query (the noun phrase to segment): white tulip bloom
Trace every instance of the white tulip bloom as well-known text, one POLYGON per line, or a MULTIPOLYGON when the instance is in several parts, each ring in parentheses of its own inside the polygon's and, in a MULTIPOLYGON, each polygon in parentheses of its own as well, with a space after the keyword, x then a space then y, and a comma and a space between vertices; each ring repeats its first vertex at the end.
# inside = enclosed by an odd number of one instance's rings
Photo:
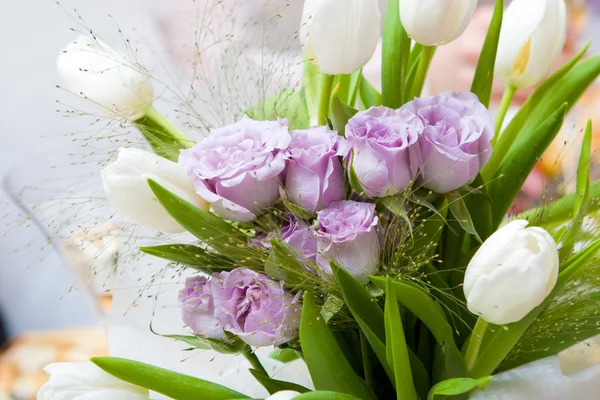
POLYGON ((153 87, 149 76, 134 65, 121 54, 99 39, 81 35, 62 50, 57 59, 57 70, 65 88, 72 92, 85 98, 94 103, 110 116, 135 120, 142 117, 148 107, 152 105, 154 98, 153 87))
POLYGON ((115 400, 149 400, 149 394, 148 390, 120 380, 108 374, 92 363, 55 363, 47 366, 43 369, 50 375, 50 380, 42 386, 37 396, 37 400, 104 400, 108 399, 115 400))
POLYGON ((562 52, 566 39, 566 25, 567 19, 566 8, 564 0, 513 0, 505 12, 501 30, 495 70, 497 75, 505 84, 518 88, 527 88, 537 84, 544 79, 562 52))
POLYGON ((300 395, 300 393, 295 391, 287 390, 285 391, 281 391, 274 394, 265 399, 266 400, 289 400, 294 398, 295 397, 300 395))
POLYGON ((400 0, 400 17, 404 28, 409 36, 417 42, 425 46, 434 46, 446 44, 455 40, 465 31, 473 15, 479 0, 400 0))
POLYGON ((114 207, 123 215, 141 225, 149 228, 171 233, 183 232, 184 230, 168 213, 158 201, 149 186, 147 181, 149 177, 168 190, 189 202, 205 210, 211 207, 196 192, 193 185, 184 168, 173 162, 146 151, 139 149, 121 148, 116 161, 105 167, 101 173, 104 192, 110 204, 114 207))
POLYGON ((464 281, 464 290, 468 308, 471 312, 482 317, 486 321, 494 324, 501 325, 518 321, 543 302, 555 286, 559 270, 559 260, 556 242, 548 232, 538 227, 526 228, 528 221, 522 220, 515 220, 498 230, 486 240, 471 260, 467 268, 464 281))
POLYGON ((304 5, 300 35, 303 51, 306 57, 319 66, 321 72, 331 75, 340 74, 350 74, 361 68, 370 60, 374 53, 380 36, 380 27, 381 17, 377 0, 306 0, 304 5))

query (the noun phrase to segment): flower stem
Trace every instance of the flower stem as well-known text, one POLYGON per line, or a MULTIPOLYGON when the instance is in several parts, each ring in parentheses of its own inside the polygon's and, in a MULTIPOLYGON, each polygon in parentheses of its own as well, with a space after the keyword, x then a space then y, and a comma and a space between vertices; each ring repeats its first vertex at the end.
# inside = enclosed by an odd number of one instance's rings
POLYGON ((465 355, 465 360, 469 373, 471 372, 474 366, 478 356, 484 336, 487 330, 489 324, 482 318, 478 318, 478 319, 473 332, 470 338, 467 349, 465 355))
POLYGON ((517 89, 514 86, 508 85, 505 89, 498 112, 495 123, 495 132, 494 136, 492 140, 492 146, 494 146, 499 138, 501 129, 507 112, 510 106, 517 89))
POLYGON ((245 358, 249 361, 253 368, 268 377, 269 377, 269 375, 254 352, 250 346, 246 346, 242 352, 245 358))
POLYGON ((334 76, 332 75, 322 74, 321 94, 320 98, 319 113, 319 124, 326 125, 329 114, 330 102, 331 94, 333 86, 334 76))
POLYGON ((145 138, 149 143, 156 154, 175 162, 179 159, 179 150, 191 147, 194 143, 164 116, 151 106, 150 106, 142 117, 132 121, 141 132, 145 138))
POLYGON ((432 60, 435 48, 434 46, 423 46, 420 57, 419 63, 412 86, 409 97, 408 97, 403 100, 407 101, 411 101, 416 97, 420 97, 423 89, 428 70, 432 60))

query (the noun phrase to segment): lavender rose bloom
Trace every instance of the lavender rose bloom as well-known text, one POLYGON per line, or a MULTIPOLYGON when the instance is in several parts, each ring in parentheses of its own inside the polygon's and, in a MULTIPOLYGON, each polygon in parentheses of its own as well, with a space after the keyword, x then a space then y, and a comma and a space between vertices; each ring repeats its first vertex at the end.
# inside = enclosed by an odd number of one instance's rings
POLYGON ((301 311, 300 294, 293 295, 283 288, 283 282, 275 282, 266 276, 244 268, 238 268, 229 272, 216 273, 211 281, 215 307, 214 315, 226 330, 236 335, 247 344, 254 346, 278 346, 294 338, 299 328, 301 311))
POLYGON ((263 208, 273 205, 279 198, 279 189, 286 165, 285 152, 291 140, 286 120, 272 121, 255 121, 247 117, 234 124, 213 130, 207 138, 197 144, 191 149, 181 151, 179 162, 193 179, 197 193, 205 200, 211 203, 215 211, 223 218, 236 221, 248 222, 256 218, 263 208))
POLYGON ((363 283, 367 283, 370 276, 376 272, 379 261, 380 252, 379 231, 379 220, 375 213, 375 204, 350 201, 342 201, 331 204, 329 208, 323 210, 318 213, 316 230, 318 245, 317 262, 322 270, 326 273, 331 274, 329 261, 334 260, 358 280, 363 283))
POLYGON ((317 244, 316 235, 313 227, 309 226, 305 221, 301 220, 290 214, 286 223, 283 224, 279 232, 272 232, 249 239, 249 245, 271 249, 270 239, 280 239, 301 253, 307 260, 316 261, 317 249, 317 244))
POLYGON ((416 177, 420 163, 418 147, 418 135, 400 116, 399 111, 380 106, 359 112, 350 119, 346 127, 346 136, 350 150, 347 157, 351 159, 352 166, 360 183, 366 194, 372 197, 384 197, 392 195, 406 189, 416 177))
POLYGON ((425 98, 418 98, 404 105, 400 110, 403 118, 420 133, 419 141, 423 162, 420 173, 420 180, 423 186, 439 193, 446 193, 472 182, 491 157, 491 142, 494 132, 493 118, 488 110, 479 101, 476 95, 469 93, 446 92, 436 96, 425 98))
POLYGON ((344 176, 339 156, 344 155, 345 140, 326 126, 304 130, 291 132, 292 140, 287 152, 288 166, 285 185, 290 201, 310 212, 315 212, 325 207, 332 202, 341 200, 344 196, 344 176))
POLYGON ((178 299, 181 304, 182 319, 187 326, 191 328, 194 333, 203 335, 207 337, 222 340, 226 339, 221 323, 214 317, 214 302, 211 281, 204 277, 199 276, 186 279, 184 290, 180 290, 178 299))

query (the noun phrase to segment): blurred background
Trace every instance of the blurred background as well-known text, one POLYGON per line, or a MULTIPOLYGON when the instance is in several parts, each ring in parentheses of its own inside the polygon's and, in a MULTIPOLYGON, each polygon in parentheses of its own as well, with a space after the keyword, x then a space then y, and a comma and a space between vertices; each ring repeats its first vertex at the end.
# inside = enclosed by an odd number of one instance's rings
MULTIPOLYGON (((0 400, 32 398, 46 378, 40 368, 53 361, 76 361, 117 350, 144 361, 149 356, 138 350, 122 348, 133 340, 167 347, 148 332, 149 323, 160 333, 174 333, 172 327, 182 328, 176 304, 177 285, 185 274, 178 270, 165 276, 165 264, 141 257, 135 249, 142 243, 178 239, 143 231, 122 220, 104 203, 98 173, 121 145, 144 146, 132 127, 121 121, 109 121, 55 85, 60 85, 55 69, 56 55, 78 33, 98 36, 150 70, 159 97, 156 107, 192 136, 199 139, 208 127, 234 121, 247 107, 288 87, 297 87, 302 71, 298 36, 303 0, 73 0, 69 1, 33 0, 22 2, 4 0, 0 20, 0 45, 4 52, 0 66, 0 208, 0 400)), ((563 132, 530 176, 514 210, 532 207, 543 198, 572 190, 581 131, 590 115, 600 127, 600 86, 594 85, 573 110, 563 132)), ((460 39, 437 50, 427 85, 428 94, 469 88, 491 14, 491 1, 482 0, 467 32, 460 39)), ((599 38, 590 48, 590 54, 600 51, 600 12, 590 1, 570 0, 568 38, 560 64, 575 54, 590 38, 599 38)), ((376 56, 363 72, 377 86, 380 63, 376 56)), ((162 362, 176 369, 183 369, 178 355, 162 362)), ((503 89, 499 83, 494 89, 495 103, 499 102, 503 89)), ((520 93, 514 104, 515 110, 528 93, 520 93)), ((600 146, 600 130, 595 133, 595 145, 600 146)), ((223 368, 233 366, 230 359, 223 361, 223 368)), ((201 366, 202 358, 190 361, 201 366)))

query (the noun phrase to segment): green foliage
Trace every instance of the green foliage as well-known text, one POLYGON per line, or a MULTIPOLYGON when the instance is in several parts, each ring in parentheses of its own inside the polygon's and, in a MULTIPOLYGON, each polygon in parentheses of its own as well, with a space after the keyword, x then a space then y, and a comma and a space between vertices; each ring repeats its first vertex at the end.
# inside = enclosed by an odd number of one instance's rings
POLYGON ((367 79, 363 76, 359 83, 359 102, 362 109, 367 109, 374 106, 378 106, 382 105, 382 95, 369 83, 367 79))
POLYGON ((295 399, 302 400, 359 400, 358 398, 347 394, 328 391, 312 391, 314 392, 309 392, 293 398, 295 399))
POLYGON ((442 400, 452 395, 458 395, 470 392, 472 390, 478 388, 482 390, 490 383, 493 378, 494 377, 489 376, 478 379, 464 378, 456 378, 447 380, 440 382, 433 387, 428 395, 427 400, 442 400))
POLYGON ((331 113, 332 121, 334 128, 340 136, 345 136, 345 128, 347 124, 349 119, 353 117, 358 111, 344 103, 339 96, 340 85, 338 84, 333 91, 331 95, 331 113))
POLYGON ((481 239, 475 228, 473 220, 470 214, 463 197, 460 193, 456 192, 452 192, 445 194, 448 199, 448 206, 450 211, 463 230, 471 235, 475 236, 481 243, 481 239))
POLYGON ((300 385, 284 381, 278 380, 273 379, 261 372, 254 369, 249 369, 249 371, 253 376, 271 395, 281 391, 287 390, 302 393, 310 392, 310 390, 300 385))
POLYGON ((201 272, 209 274, 216 272, 226 271, 238 267, 232 260, 220 254, 203 249, 193 245, 177 244, 164 245, 148 247, 141 247, 140 251, 153 256, 186 265, 201 272))
POLYGON ((111 357, 97 357, 90 360, 106 372, 124 381, 162 394, 176 400, 196 400, 201 392, 203 399, 210 400, 222 400, 247 398, 249 397, 220 385, 197 378, 134 361, 111 357))
POLYGON ((290 125, 290 129, 307 129, 310 125, 309 116, 304 92, 297 92, 293 89, 285 89, 280 93, 249 109, 245 113, 251 118, 257 120, 277 120, 277 118, 286 118, 290 125))
POLYGON ((410 52, 411 41, 401 23, 399 9, 399 0, 390 0, 387 5, 382 36, 382 104, 391 108, 399 108, 403 103, 403 98, 408 70, 408 60, 410 52))
POLYGON ((283 363, 288 363, 296 360, 301 358, 297 351, 289 348, 275 348, 268 357, 270 358, 283 363))

